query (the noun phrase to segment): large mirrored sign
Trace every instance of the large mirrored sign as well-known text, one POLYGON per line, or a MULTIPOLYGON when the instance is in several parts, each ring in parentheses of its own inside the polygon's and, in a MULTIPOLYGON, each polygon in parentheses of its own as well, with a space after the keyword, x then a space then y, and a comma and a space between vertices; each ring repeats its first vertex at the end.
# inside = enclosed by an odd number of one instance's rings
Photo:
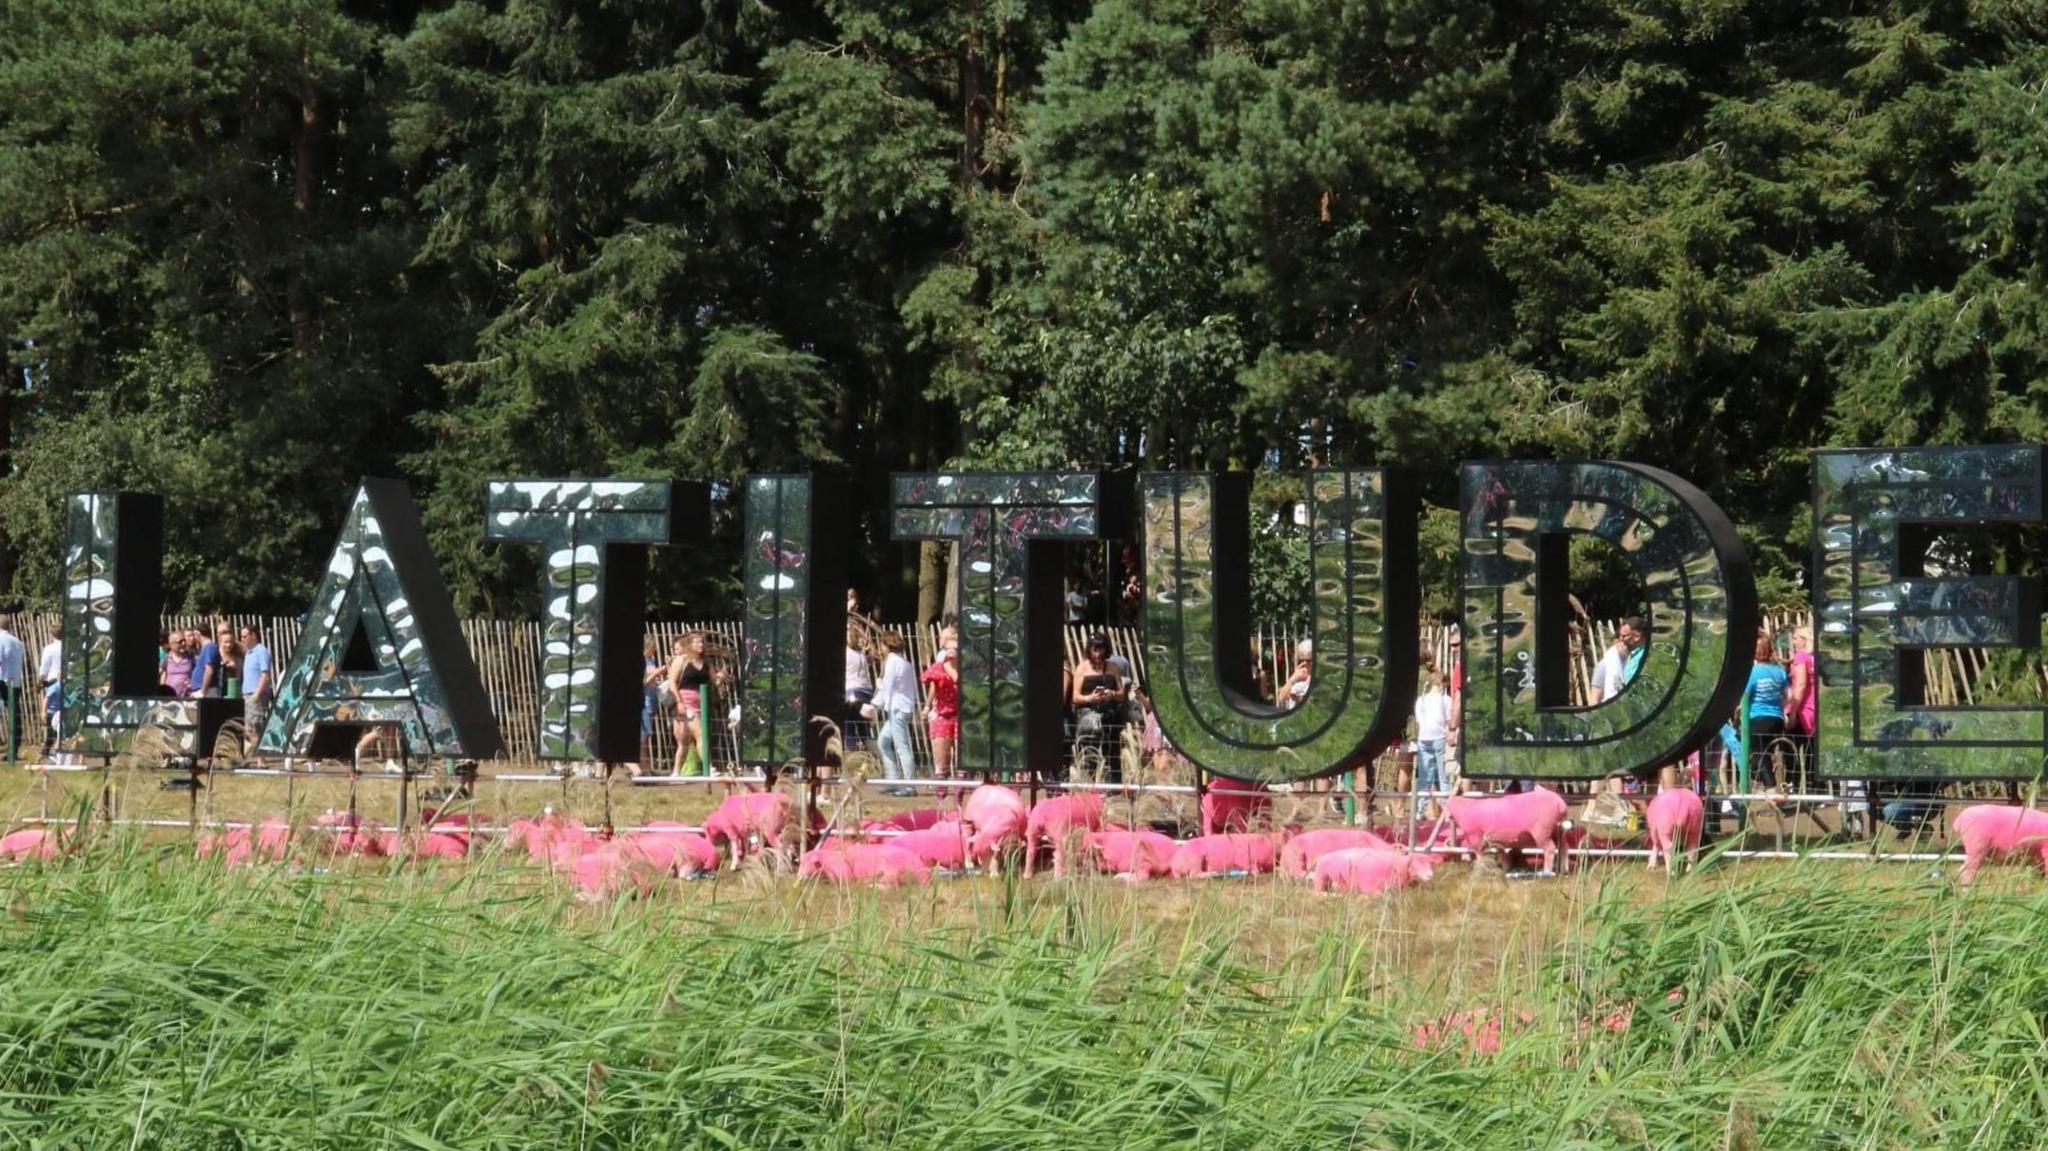
POLYGON ((899 475, 893 478, 893 534, 898 539, 942 539, 958 544, 955 579, 960 607, 960 731, 955 766, 969 772, 1051 769, 1061 756, 1060 652, 1060 561, 1059 542, 1096 540, 1101 524, 1102 478, 1094 473, 950 473, 899 475))
POLYGON ((1759 618, 1755 588, 1745 549, 1727 517, 1698 488, 1660 469, 1625 463, 1514 461, 1466 464, 1462 472, 1463 639, 1466 676, 1462 713, 1464 770, 1469 775, 1559 779, 1595 778, 1662 765, 1705 743, 1734 710, 1747 682, 1759 618), (1636 671, 1617 696, 1585 708, 1566 705, 1568 538, 1575 535, 1604 540, 1626 557, 1641 579, 1648 624, 1647 642, 1628 662, 1636 671))
POLYGON ((63 578, 60 749, 85 754, 112 754, 126 747, 136 730, 146 725, 159 729, 178 754, 196 757, 210 748, 213 723, 202 723, 203 712, 225 714, 231 701, 174 698, 159 686, 158 644, 162 602, 163 500, 157 496, 131 492, 74 493, 67 500, 63 578))
POLYGON ((1209 771, 1244 780, 1273 782, 1326 775, 1367 762, 1402 734, 1415 695, 1419 641, 1415 503, 1401 477, 1377 470, 1316 471, 1309 476, 1307 532, 1310 546, 1313 668, 1307 692, 1284 708, 1252 696, 1251 673, 1254 660, 1248 610, 1248 476, 1189 473, 1146 474, 1140 481, 1146 584, 1144 615, 1152 697, 1161 731, 1181 754, 1209 771))
POLYGON ((687 501, 701 506, 709 497, 703 484, 680 486, 669 480, 491 480, 486 489, 486 539, 541 544, 542 624, 538 757, 545 760, 596 760, 619 763, 639 760, 640 722, 644 696, 642 646, 645 630, 646 546, 672 543, 673 510, 687 501))
POLYGON ((1930 706, 1925 697, 1924 651, 1949 646, 2039 648, 2042 639, 2041 595, 2037 579, 2009 576, 1928 575, 1927 547, 1944 526, 2039 523, 2043 512, 2044 449, 2038 445, 1993 447, 1867 449, 1817 452, 1814 457, 1815 659, 1818 682, 1818 765, 1826 778, 2036 779, 2048 754, 2048 710, 2038 706, 1930 706))
POLYGON ((365 478, 353 498, 290 663, 281 678, 259 744, 263 753, 306 755, 320 726, 388 725, 397 728, 410 758, 452 757, 485 758, 504 753, 499 729, 455 616, 446 585, 427 547, 417 510, 403 481, 365 478))
POLYGON ((827 729, 813 717, 835 714, 843 693, 844 661, 836 658, 845 632, 845 484, 801 475, 749 475, 746 482, 743 569, 744 610, 740 675, 739 755, 744 765, 765 772, 822 761, 827 729))

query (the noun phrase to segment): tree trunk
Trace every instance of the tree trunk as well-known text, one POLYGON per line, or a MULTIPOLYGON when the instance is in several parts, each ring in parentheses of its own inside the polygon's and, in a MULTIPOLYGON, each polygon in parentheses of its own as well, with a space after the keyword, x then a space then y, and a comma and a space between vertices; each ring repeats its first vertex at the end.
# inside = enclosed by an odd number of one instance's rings
POLYGON ((984 118, 981 91, 982 86, 981 63, 972 27, 963 35, 960 71, 963 139, 961 157, 960 186, 965 192, 977 186, 984 140, 984 118))
MULTIPOLYGON (((15 413, 20 382, 20 366, 11 359, 9 344, 0 343, 0 478, 12 476, 13 417, 15 413)), ((0 593, 12 599, 18 558, 14 552, 11 539, 0 533, 0 593)))
MULTIPOLYGON (((302 244, 309 241, 328 125, 320 93, 309 80, 302 83, 299 117, 294 136, 294 203, 302 244)), ((303 262, 291 272, 287 292, 294 356, 303 360, 309 355, 316 335, 312 288, 307 284, 303 262)), ((310 56, 302 61, 310 68, 310 56)))
POLYGON ((917 620, 920 625, 929 625, 940 619, 942 615, 949 614, 952 599, 950 573, 950 545, 940 541, 925 540, 919 546, 917 620))

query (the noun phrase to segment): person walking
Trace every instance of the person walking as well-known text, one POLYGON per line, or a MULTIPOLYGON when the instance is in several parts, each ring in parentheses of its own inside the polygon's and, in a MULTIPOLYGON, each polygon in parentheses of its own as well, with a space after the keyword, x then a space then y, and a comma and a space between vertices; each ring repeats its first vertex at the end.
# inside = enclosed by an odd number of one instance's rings
POLYGON ((645 635, 643 641, 643 702, 641 718, 639 761, 629 765, 629 773, 637 779, 647 769, 643 766, 654 763, 654 746, 655 718, 659 711, 665 676, 665 668, 659 657, 658 641, 651 635, 645 635))
POLYGON ((48 641, 41 650, 38 661, 40 678, 43 690, 46 725, 42 746, 42 755, 47 762, 54 753, 58 742, 62 705, 62 641, 59 635, 48 641))
POLYGON ((707 770, 710 762, 704 735, 702 715, 703 689, 710 681, 704 632, 698 631, 678 638, 673 642, 666 680, 677 705, 672 726, 677 744, 673 771, 676 776, 694 775, 707 770))
POLYGON ((1812 634, 1810 626, 1801 626, 1791 633, 1791 660, 1788 669, 1788 683, 1784 701, 1787 733, 1792 736, 1802 767, 1810 761, 1812 744, 1817 731, 1817 710, 1818 684, 1812 648, 1812 634))
POLYGON ((1412 810, 1415 819, 1422 820, 1425 806, 1429 808, 1433 820, 1438 806, 1437 794, 1446 790, 1444 767, 1447 738, 1451 720, 1450 698, 1443 688, 1442 676, 1432 670, 1426 676, 1424 691, 1418 698, 1415 707, 1417 751, 1412 810))
POLYGON ((4 701, 7 712, 7 762, 12 763, 17 760, 22 726, 21 709, 24 689, 27 685, 26 672, 26 649, 22 641, 12 633, 12 617, 0 616, 0 690, 4 690, 4 701))
POLYGON ((244 721, 245 743, 252 753, 260 741, 275 689, 271 651, 263 641, 260 630, 254 624, 243 626, 240 631, 242 649, 240 691, 244 704, 244 721))
POLYGON ((918 680, 914 669, 905 655, 905 642, 899 634, 888 632, 879 637, 875 652, 882 664, 882 672, 869 707, 881 729, 876 742, 885 778, 895 784, 885 793, 897 796, 914 796, 917 792, 906 784, 915 777, 915 760, 911 721, 918 708, 918 680))

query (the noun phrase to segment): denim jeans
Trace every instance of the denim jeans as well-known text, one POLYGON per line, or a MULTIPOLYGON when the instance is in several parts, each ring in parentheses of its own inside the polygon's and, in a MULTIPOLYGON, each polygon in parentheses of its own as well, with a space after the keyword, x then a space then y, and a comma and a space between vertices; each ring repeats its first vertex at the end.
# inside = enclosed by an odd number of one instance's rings
POLYGON ((1442 792, 1445 788, 1444 760, 1446 744, 1443 740, 1418 741, 1413 788, 1416 794, 1413 800, 1414 813, 1419 819, 1426 802, 1422 792, 1442 792))
POLYGON ((877 741, 877 748, 883 765, 884 777, 890 780, 908 780, 914 777, 914 754, 911 730, 911 713, 892 711, 887 716, 877 741))

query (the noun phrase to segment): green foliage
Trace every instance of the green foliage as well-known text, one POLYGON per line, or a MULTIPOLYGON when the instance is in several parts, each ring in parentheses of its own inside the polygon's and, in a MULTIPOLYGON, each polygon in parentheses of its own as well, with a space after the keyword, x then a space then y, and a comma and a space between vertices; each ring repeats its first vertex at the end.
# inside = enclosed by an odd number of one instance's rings
MULTIPOLYGON (((607 473, 706 476, 839 462, 861 477, 955 463, 1011 467, 1295 468, 1386 463, 1424 468, 1438 502, 1458 460, 1512 456, 1639 458, 1687 475, 1743 523, 1768 603, 1805 594, 1807 452, 1823 445, 2038 441, 2048 437, 2048 134, 2039 130, 2045 25, 2037 4, 1581 0, 1511 9, 1469 0, 835 0, 797 5, 339 0, 13 0, 0 15, 0 585, 38 604, 54 595, 55 503, 69 485, 131 483, 168 496, 173 603, 293 609, 310 586, 353 478, 392 471, 413 480, 457 598, 467 610, 525 611, 533 594, 531 556, 478 541, 478 486, 493 475, 607 473)), ((721 611, 735 554, 657 559, 655 600, 721 611)), ((854 524, 862 582, 893 582, 882 484, 864 483, 854 524)), ((1425 574, 1432 611, 1450 605, 1446 522, 1429 522, 1425 574)), ((1287 546, 1262 538, 1258 578, 1281 610, 1287 546)), ((1585 585, 1596 614, 1631 591, 1585 585)))
POLYGON ((1258 882, 1196 895, 1199 926, 1173 926, 1141 889, 1097 879, 1018 888, 955 879, 946 894, 796 892, 786 882, 697 883, 647 901, 576 908, 527 868, 476 865, 460 877, 195 866, 182 848, 116 843, 67 864, 0 874, 9 914, 0 920, 0 1137, 17 1146, 525 1148, 595 1146, 1170 1148, 1199 1147, 2030 1146, 2048 1117, 2040 1022, 2048 1008, 2036 941, 2048 900, 1800 865, 1744 865, 1736 875, 1542 894, 1554 911, 1535 938, 1425 888, 1348 904, 1258 882))

